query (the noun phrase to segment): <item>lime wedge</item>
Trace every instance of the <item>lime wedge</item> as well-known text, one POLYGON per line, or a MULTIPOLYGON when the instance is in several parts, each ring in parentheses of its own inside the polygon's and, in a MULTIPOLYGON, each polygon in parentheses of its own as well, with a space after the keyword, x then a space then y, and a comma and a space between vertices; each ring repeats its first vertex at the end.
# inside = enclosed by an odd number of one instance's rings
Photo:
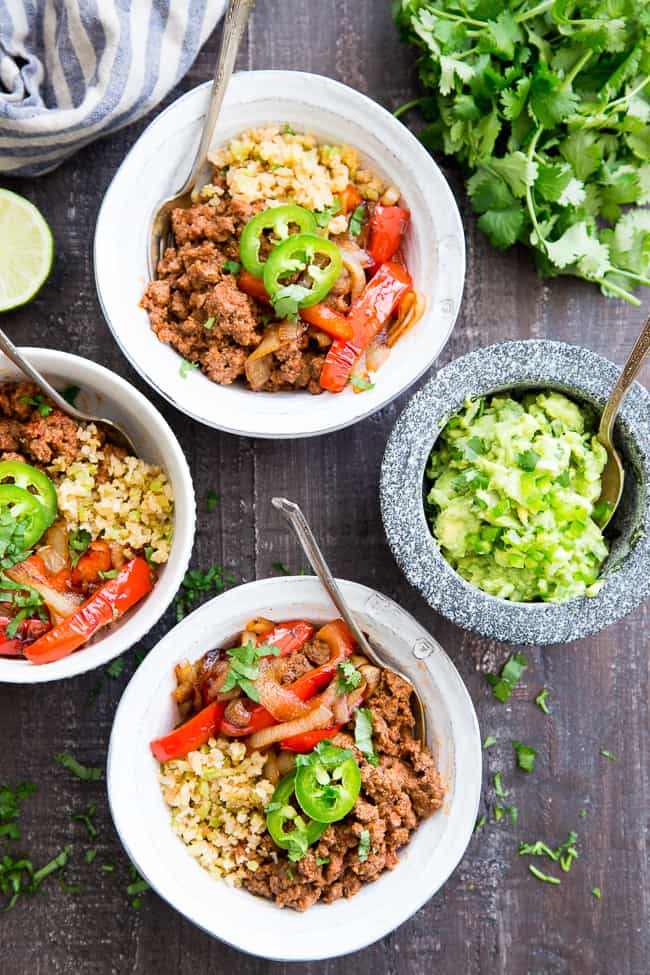
POLYGON ((0 313, 24 304, 36 295, 49 275, 52 265, 54 249, 50 228, 36 207, 24 198, 8 190, 0 189, 0 313))

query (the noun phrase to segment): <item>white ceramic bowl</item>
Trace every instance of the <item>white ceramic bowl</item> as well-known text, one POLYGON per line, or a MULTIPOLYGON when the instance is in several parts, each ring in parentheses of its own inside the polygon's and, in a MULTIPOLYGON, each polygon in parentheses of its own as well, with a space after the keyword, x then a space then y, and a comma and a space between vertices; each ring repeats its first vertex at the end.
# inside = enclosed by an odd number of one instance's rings
MULTIPOLYGON (((142 459, 163 466, 170 480, 175 498, 174 537, 169 561, 159 572, 157 583, 151 593, 122 619, 84 648, 56 662, 38 665, 22 660, 0 658, 0 683, 39 683, 74 676, 104 665, 131 647, 154 626, 174 598, 187 568, 195 533, 195 502, 192 480, 184 455, 174 434, 162 416, 142 394, 113 372, 85 358, 54 350, 25 348, 20 351, 60 390, 73 383, 82 389, 76 403, 81 410, 105 416, 123 426, 130 434, 142 459)), ((4 357, 0 355, 0 382, 24 378, 21 372, 4 357)))
POLYGON ((126 851, 143 876, 168 903, 208 933, 243 951, 270 959, 297 961, 324 959, 360 949, 389 933, 421 907, 442 885, 459 862, 472 835, 481 791, 481 749, 478 725, 472 702, 456 669, 441 647, 411 616, 388 598, 362 585, 340 581, 345 596, 371 641, 383 648, 387 659, 415 681, 426 706, 429 740, 448 790, 444 808, 422 823, 400 855, 400 864, 349 900, 313 907, 302 915, 212 878, 192 857, 170 827, 170 815, 157 780, 157 764, 150 753, 149 742, 170 730, 179 720, 170 695, 175 685, 173 666, 184 657, 194 660, 210 649, 234 638, 253 614, 276 619, 301 617, 322 623, 337 615, 316 578, 289 577, 259 581, 238 587, 208 602, 168 633, 141 664, 124 693, 115 718, 108 756, 108 794, 114 822, 126 851))
POLYGON ((328 78, 299 72, 267 71, 236 74, 230 84, 212 145, 218 146, 249 127, 282 121, 325 139, 356 146, 369 167, 399 187, 412 215, 405 248, 408 266, 418 289, 427 294, 428 308, 424 318, 398 343, 385 366, 377 373, 375 389, 356 396, 350 389, 335 395, 313 396, 306 392, 252 393, 242 385, 218 386, 197 370, 181 379, 179 354, 157 340, 139 303, 147 280, 146 254, 149 222, 155 205, 178 188, 186 177, 198 140, 210 87, 207 83, 185 94, 160 114, 142 134, 120 167, 105 196, 96 226, 94 259, 97 290, 106 320, 123 352, 143 377, 174 405, 200 422, 238 435, 277 438, 311 436, 343 428, 377 411, 414 383, 439 355, 453 328, 460 305, 465 273, 464 233, 455 200, 442 173, 418 140, 385 109, 358 92, 328 78))

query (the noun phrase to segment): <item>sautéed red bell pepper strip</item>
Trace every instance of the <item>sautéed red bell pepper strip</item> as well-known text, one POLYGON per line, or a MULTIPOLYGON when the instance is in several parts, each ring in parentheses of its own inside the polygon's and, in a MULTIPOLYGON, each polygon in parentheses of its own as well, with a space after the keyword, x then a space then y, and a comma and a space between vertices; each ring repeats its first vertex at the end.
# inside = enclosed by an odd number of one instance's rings
POLYGON ((365 349, 381 330, 395 310, 404 294, 412 287, 411 278, 407 271, 394 263, 389 262, 381 265, 349 312, 348 319, 353 328, 354 338, 348 342, 335 340, 330 347, 320 375, 320 386, 331 392, 341 392, 347 384, 353 367, 365 349))
POLYGON ((155 758, 160 762, 166 761, 186 756, 189 752, 198 748, 207 743, 209 739, 218 733, 218 729, 226 706, 226 702, 213 701, 192 718, 168 734, 150 743, 151 750, 155 758))
POLYGON ((270 305, 270 298, 262 280, 246 270, 242 270, 237 279, 237 283, 240 290, 244 292, 257 301, 266 305, 270 305))
POLYGON ((374 209, 370 221, 368 251, 376 267, 391 260, 397 252, 410 219, 410 211, 404 208, 396 206, 384 206, 377 204, 374 209))
POLYGON ((152 590, 152 571, 144 558, 136 557, 125 564, 116 577, 106 582, 73 613, 33 643, 25 647, 25 656, 34 663, 41 664, 56 661, 66 656, 84 644, 101 628, 117 619, 152 590))
MULTIPOLYGON (((355 641, 346 624, 341 620, 334 620, 322 627, 316 634, 316 638, 328 643, 331 653, 330 660, 325 664, 310 671, 287 686, 301 701, 309 700, 326 687, 334 676, 339 664, 353 653, 355 641)), ((244 727, 239 727, 224 719, 221 724, 221 732, 232 737, 243 737, 278 723, 274 717, 262 705, 256 705, 250 709, 250 722, 244 727)))
POLYGON ((282 749, 298 753, 310 753, 320 741, 333 737, 344 726, 341 724, 337 724, 332 727, 310 731, 303 734, 290 737, 281 741, 280 746, 282 749))
POLYGON ((291 620, 276 624, 269 632, 258 635, 255 646, 267 645, 276 647, 280 649, 280 656, 285 656, 301 649, 314 633, 314 628, 311 623, 301 620, 291 620))

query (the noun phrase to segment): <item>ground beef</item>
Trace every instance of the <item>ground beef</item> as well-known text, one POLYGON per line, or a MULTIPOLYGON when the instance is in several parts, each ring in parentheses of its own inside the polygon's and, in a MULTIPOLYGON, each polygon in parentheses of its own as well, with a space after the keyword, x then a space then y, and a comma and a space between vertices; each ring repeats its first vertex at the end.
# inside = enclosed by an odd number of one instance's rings
POLYGON ((305 654, 298 652, 278 659, 277 664, 280 682, 285 685, 290 684, 312 669, 311 665, 305 654))
MULTIPOLYGON (((158 279, 146 286, 141 306, 148 312, 152 330, 162 342, 169 344, 185 359, 197 364, 211 381, 226 386, 242 378, 246 383, 245 363, 252 350, 260 344, 268 323, 269 308, 261 306, 238 287, 237 280, 223 265, 228 261, 240 261, 239 239, 246 222, 262 207, 232 199, 225 189, 225 180, 217 178, 216 185, 221 194, 187 208, 173 210, 171 223, 176 246, 167 248, 158 266, 158 279)), ((314 394, 322 393, 319 379, 324 360, 322 345, 311 329, 271 354, 268 380, 252 389, 265 392, 305 389, 314 394)), ((347 271, 337 284, 333 300, 342 308, 346 307, 349 284, 347 271)), ((263 240, 262 254, 268 246, 263 240)))
POLYGON ((0 386, 0 457, 8 461, 19 459, 35 465, 46 465, 56 459, 63 458, 67 464, 73 461, 78 451, 78 424, 72 419, 59 411, 45 399, 36 385, 27 382, 5 383, 0 386), (42 415, 43 408, 50 409, 46 416, 42 415))
POLYGON ((303 653, 313 665, 320 666, 328 662, 331 651, 328 643, 316 637, 314 637, 306 643, 303 649, 303 653))
MULTIPOLYGON (((303 911, 320 900, 327 903, 356 894, 364 883, 375 880, 385 869, 393 869, 399 863, 398 850, 406 844, 419 823, 442 806, 444 790, 432 756, 413 736, 414 719, 410 706, 411 687, 393 672, 383 670, 377 690, 368 701, 376 731, 373 741, 380 760, 378 766, 370 765, 355 747, 350 733, 340 733, 332 740, 341 747, 352 747, 361 768, 362 789, 352 812, 343 821, 331 825, 305 858, 291 865, 278 851, 269 836, 265 837, 260 849, 262 864, 244 882, 250 892, 275 900, 278 905, 303 911), (369 851, 366 860, 359 860, 359 843, 364 830, 369 834, 369 851)), ((322 642, 315 640, 306 645, 304 656, 311 658, 320 652, 313 645, 322 642)))

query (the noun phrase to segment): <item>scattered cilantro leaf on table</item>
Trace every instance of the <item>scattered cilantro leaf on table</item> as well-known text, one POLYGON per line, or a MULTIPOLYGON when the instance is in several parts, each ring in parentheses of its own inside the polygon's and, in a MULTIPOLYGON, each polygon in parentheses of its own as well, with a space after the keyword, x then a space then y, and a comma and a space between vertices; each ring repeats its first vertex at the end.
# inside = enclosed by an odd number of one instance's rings
POLYGON ((54 756, 55 761, 61 765, 75 776, 80 779, 88 781, 95 781, 99 780, 104 776, 100 768, 85 766, 68 752, 59 753, 54 756))
POLYGON ((505 703, 509 700, 514 687, 520 680, 527 666, 527 659, 523 653, 519 653, 510 656, 504 665, 499 675, 493 674, 487 674, 486 677, 492 688, 493 696, 503 703, 505 703))
POLYGON ((650 283, 650 93, 650 6, 631 0, 588 0, 471 0, 394 0, 393 13, 403 39, 417 47, 420 79, 427 94, 396 110, 399 116, 417 106, 428 123, 419 135, 428 150, 453 157, 466 168, 468 192, 480 227, 496 248, 507 249, 518 241, 530 247, 539 272, 548 277, 567 273, 597 283, 605 294, 640 304, 632 289, 650 283))
POLYGON ((538 753, 534 748, 517 741, 512 742, 517 758, 517 763, 520 769, 528 773, 534 771, 535 759, 538 753))

